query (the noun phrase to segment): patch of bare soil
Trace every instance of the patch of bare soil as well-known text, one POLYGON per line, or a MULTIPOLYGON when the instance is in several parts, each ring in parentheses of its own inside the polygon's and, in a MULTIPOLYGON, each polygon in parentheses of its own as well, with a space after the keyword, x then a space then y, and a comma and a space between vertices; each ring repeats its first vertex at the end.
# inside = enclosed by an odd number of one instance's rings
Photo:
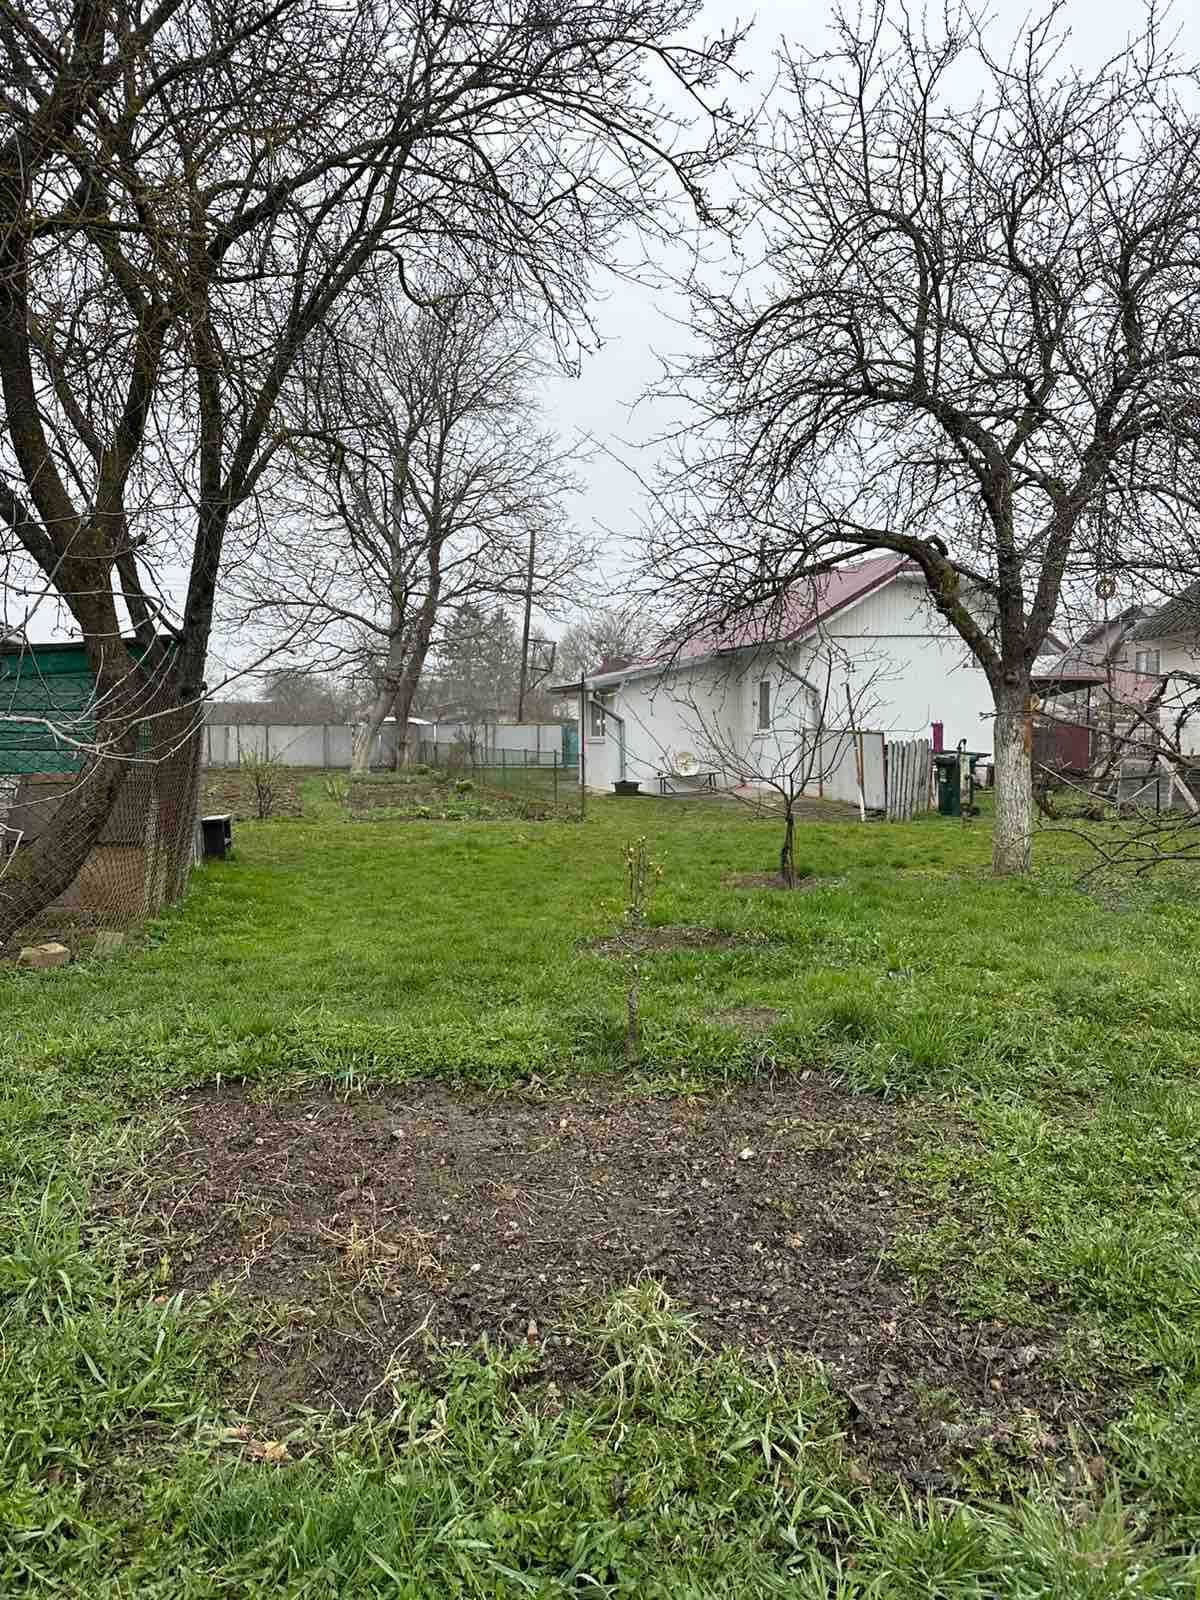
POLYGON ((763 942, 761 936, 723 933, 709 927, 686 925, 668 925, 664 926, 627 929, 620 934, 588 942, 583 948, 606 955, 633 955, 647 953, 692 950, 728 949, 763 942))
POLYGON ((739 889, 758 889, 791 890, 795 892, 807 892, 840 886, 846 882, 845 877, 811 874, 798 874, 790 886, 779 872, 769 873, 741 873, 729 874, 722 879, 723 886, 739 889))
POLYGON ((345 804, 349 812, 368 812, 378 809, 395 809, 402 806, 437 805, 443 807, 456 799, 456 793, 452 784, 438 785, 431 781, 422 782, 414 778, 391 781, 353 781, 347 788, 345 804))
POLYGON ((590 1381, 591 1371, 569 1328, 571 1306, 650 1274, 699 1315, 707 1339, 751 1352, 806 1351, 823 1361, 846 1402, 851 1439, 870 1462, 926 1487, 945 1485, 955 1462, 984 1445, 1026 1460, 1061 1453, 1069 1424, 1090 1425, 1089 1397, 1071 1391, 1053 1367, 1057 1341, 1043 1330, 965 1321, 939 1297, 919 1299, 886 1259, 894 1236, 922 1226, 895 1174, 911 1114, 837 1092, 814 1081, 755 1087, 711 1102, 665 1098, 613 1099, 594 1094, 542 1101, 423 1090, 344 1102, 316 1096, 264 1104, 235 1092, 196 1092, 183 1102, 176 1134, 156 1156, 144 1195, 108 1196, 108 1209, 136 1209, 151 1257, 169 1256, 175 1289, 198 1292, 217 1282, 288 1308, 269 1341, 250 1354, 243 1382, 268 1412, 301 1403, 361 1408, 397 1360, 420 1363, 424 1331, 452 1340, 534 1341, 542 1351, 544 1376, 566 1384, 590 1381))
POLYGON ((514 819, 532 822, 555 820, 571 814, 566 802, 559 810, 546 798, 497 790, 480 782, 468 781, 468 787, 461 793, 454 783, 441 783, 418 776, 387 782, 378 780, 352 783, 347 792, 346 807, 352 821, 376 821, 383 812, 385 821, 477 821, 514 819))
MULTIPOLYGON (((230 814, 235 821, 258 820, 258 811, 254 786, 249 776, 237 771, 218 771, 210 771, 202 778, 200 792, 201 814, 230 814)), ((298 779, 290 777, 279 777, 272 780, 271 818, 301 818, 303 811, 298 779)))

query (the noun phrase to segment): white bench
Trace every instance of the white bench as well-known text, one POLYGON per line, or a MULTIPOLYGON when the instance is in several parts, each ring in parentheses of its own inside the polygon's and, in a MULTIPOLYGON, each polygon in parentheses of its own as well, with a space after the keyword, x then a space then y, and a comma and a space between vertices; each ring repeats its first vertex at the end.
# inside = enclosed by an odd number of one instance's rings
POLYGON ((685 773, 673 772, 660 772, 656 774, 662 795, 672 794, 678 792, 674 785, 682 785, 715 792, 716 788, 717 771, 713 769, 689 771, 685 773))

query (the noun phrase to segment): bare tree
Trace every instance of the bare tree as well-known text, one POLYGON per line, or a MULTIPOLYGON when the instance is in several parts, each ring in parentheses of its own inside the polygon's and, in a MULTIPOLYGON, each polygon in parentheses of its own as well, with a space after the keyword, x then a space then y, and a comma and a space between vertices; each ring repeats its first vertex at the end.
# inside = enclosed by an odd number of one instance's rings
POLYGON ((556 669, 563 680, 578 679, 595 672, 636 659, 647 651, 649 635, 647 626, 633 605, 628 603, 619 606, 599 607, 587 611, 564 630, 558 642, 556 669))
POLYGON ((258 719, 263 722, 273 720, 283 723, 337 723, 351 720, 352 698, 345 684, 317 670, 294 667, 274 667, 265 673, 259 702, 258 719))
MULTIPOLYGON (((0 940, 71 883, 116 801, 147 715, 159 716, 164 748, 194 762, 197 742, 186 737, 203 690, 208 643, 223 564, 280 462, 279 407, 301 352, 373 265, 418 298, 431 275, 473 282, 482 252, 500 298, 538 304, 564 343, 586 318, 587 272, 626 227, 666 230, 671 194, 705 213, 702 177, 725 152, 731 121, 710 96, 737 40, 688 41, 699 0, 580 0, 565 10, 484 0, 362 0, 332 7, 319 0, 161 0, 147 8, 96 0, 0 0, 0 398, 0 543, 20 560, 20 582, 51 597, 84 638, 101 708, 94 756, 48 831, 7 876, 0 940), (188 572, 180 606, 168 605, 172 570, 188 572), (700 141, 689 147, 684 125, 704 120, 700 141), (141 644, 135 655, 123 641, 128 626, 141 644)), ((177 827, 176 889, 183 881, 188 830, 177 827)))
POLYGON ((733 293, 692 284, 703 350, 678 376, 700 417, 659 503, 662 515, 649 562, 653 587, 681 602, 689 626, 721 626, 773 603, 792 583, 873 550, 897 551, 917 564, 934 602, 985 670, 995 702, 996 807, 993 870, 1022 873, 1031 860, 1030 677, 1070 573, 1079 581, 1161 552, 1195 498, 1200 451, 1200 275, 1195 271, 1200 162, 1196 72, 1162 44, 1150 11, 1144 36, 1089 74, 1065 65, 1061 7, 1055 4, 1008 49, 970 8, 953 7, 943 21, 878 5, 863 16, 836 15, 830 51, 782 55, 782 102, 750 181, 763 243, 761 263, 733 293))
POLYGON ((779 875, 786 888, 795 888, 795 822, 799 801, 813 796, 850 759, 859 767, 859 791, 862 804, 861 734, 878 715, 881 705, 880 689, 889 672, 881 662, 873 665, 860 656, 853 663, 834 641, 826 640, 808 653, 801 669, 789 653, 754 652, 754 677, 770 670, 778 682, 766 729, 747 727, 743 717, 722 717, 714 702, 689 693, 675 696, 684 707, 695 754, 701 764, 716 771, 739 799, 761 810, 767 797, 784 824, 779 856, 779 875))
POLYGON ((301 501, 261 544, 232 587, 247 597, 246 618, 283 630, 309 658, 317 650, 323 665, 370 679, 373 694, 354 743, 353 770, 365 771, 384 719, 394 715, 403 761, 406 729, 431 650, 435 650, 446 619, 471 605, 529 599, 543 608, 561 604, 591 552, 567 525, 560 503, 576 486, 565 451, 541 421, 530 390, 546 369, 536 340, 483 303, 458 295, 429 310, 381 308, 379 315, 324 343, 303 369, 305 414, 291 430, 301 501))

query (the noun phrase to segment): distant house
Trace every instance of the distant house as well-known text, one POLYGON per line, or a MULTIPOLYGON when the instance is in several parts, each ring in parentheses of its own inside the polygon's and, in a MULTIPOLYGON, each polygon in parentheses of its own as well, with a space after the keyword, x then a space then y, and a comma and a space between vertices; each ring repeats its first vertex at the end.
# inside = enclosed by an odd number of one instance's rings
POLYGON ((856 725, 897 739, 930 738, 931 724, 940 723, 947 748, 964 739, 971 750, 991 752, 993 700, 986 677, 959 636, 934 609, 921 571, 904 558, 888 554, 866 559, 820 577, 787 599, 777 622, 760 634, 748 630, 695 640, 668 658, 605 665, 574 686, 561 684, 556 692, 576 691, 581 697, 587 786, 602 791, 623 778, 651 786, 661 772, 721 766, 713 746, 734 743, 769 768, 803 731, 845 726, 850 718, 845 690, 849 687, 856 725))
POLYGON ((1200 754, 1200 581, 1163 605, 1136 605, 1094 624, 1073 644, 1034 663, 1033 682, 1041 703, 1035 726, 1035 759, 1047 766, 1085 770, 1113 750, 1125 761, 1151 761, 1161 739, 1188 758, 1200 754))
POLYGON ((1200 755, 1200 579, 1142 619, 1132 633, 1137 670, 1167 682, 1159 707, 1159 723, 1173 744, 1177 737, 1181 754, 1191 756, 1200 755))
POLYGON ((1040 700, 1040 712, 1034 732, 1034 758, 1045 765, 1084 771, 1101 755, 1102 742, 1129 738, 1139 727, 1138 715, 1151 702, 1159 683, 1152 662, 1133 640, 1137 630, 1155 608, 1136 604, 1093 624, 1071 645, 1060 645, 1034 661, 1034 690, 1040 700))

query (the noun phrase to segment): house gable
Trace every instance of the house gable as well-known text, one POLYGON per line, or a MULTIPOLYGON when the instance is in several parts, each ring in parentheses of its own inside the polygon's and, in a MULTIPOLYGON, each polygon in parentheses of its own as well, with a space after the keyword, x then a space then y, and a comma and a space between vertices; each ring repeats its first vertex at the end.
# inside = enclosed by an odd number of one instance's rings
POLYGON ((1200 579, 1177 596, 1168 601, 1134 629, 1131 637, 1135 643, 1155 645, 1169 641, 1177 643, 1185 642, 1195 647, 1200 643, 1200 579))

